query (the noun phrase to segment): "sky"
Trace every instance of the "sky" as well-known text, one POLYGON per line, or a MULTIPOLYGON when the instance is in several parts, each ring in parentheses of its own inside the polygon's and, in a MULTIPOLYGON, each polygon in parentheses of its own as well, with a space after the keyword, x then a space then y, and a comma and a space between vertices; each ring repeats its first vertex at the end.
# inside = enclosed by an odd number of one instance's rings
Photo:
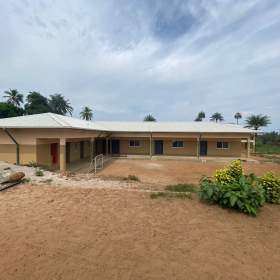
POLYGON ((0 0, 0 94, 10 88, 15 88, 25 95, 30 91, 38 91, 44 95, 60 93, 69 99, 74 109, 74 116, 78 116, 83 106, 89 106, 94 110, 94 120, 142 120, 146 114, 151 114, 161 121, 192 121, 200 110, 205 111, 207 120, 214 112, 221 112, 226 122, 234 122, 234 112, 241 112, 244 120, 249 114, 266 114, 271 117, 272 123, 267 130, 280 130, 280 0, 105 0, 69 0, 65 1, 53 0, 12 0, 8 1, 0 0))

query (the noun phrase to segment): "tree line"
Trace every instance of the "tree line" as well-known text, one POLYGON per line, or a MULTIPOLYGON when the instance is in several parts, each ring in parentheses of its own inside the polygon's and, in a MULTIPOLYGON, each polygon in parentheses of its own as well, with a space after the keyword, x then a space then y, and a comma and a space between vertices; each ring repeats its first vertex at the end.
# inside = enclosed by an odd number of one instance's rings
MULTIPOLYGON (((252 128, 257 131, 260 127, 264 127, 271 123, 270 119, 271 118, 266 115, 259 114, 255 115, 251 115, 246 118, 245 121, 246 126, 244 127, 252 128)), ((219 122, 225 121, 224 120, 224 118, 221 113, 217 112, 210 116, 210 121, 219 122)), ((197 117, 193 120, 198 122, 203 121, 206 117, 206 115, 204 111, 200 111, 197 116, 197 117)), ((234 114, 234 118, 236 119, 236 124, 239 124, 239 120, 242 119, 242 113, 238 112, 234 114)), ((156 118, 154 117, 150 114, 149 113, 146 117, 145 115, 144 121, 156 121, 156 118)))
MULTIPOLYGON (((5 102, 0 102, 0 118, 15 117, 17 116, 28 115, 51 112, 56 114, 65 115, 69 114, 71 117, 74 110, 70 103, 70 101, 60 94, 53 94, 48 97, 44 96, 38 92, 34 91, 30 91, 24 101, 24 95, 20 93, 15 89, 11 89, 4 92, 4 96, 5 102)), ((87 120, 91 120, 93 116, 93 111, 88 107, 86 105, 80 113, 81 118, 87 120)))
MULTIPOLYGON (((245 119, 245 122, 246 126, 244 127, 253 128, 254 130, 258 130, 260 127, 264 127, 271 123, 270 117, 269 117, 266 115, 258 114, 256 115, 252 114, 245 119)), ((210 116, 210 121, 220 122, 224 121, 224 118, 221 113, 217 112, 210 116)), ((195 119, 195 121, 203 121, 203 118, 204 120, 206 116, 205 112, 201 111, 201 113, 200 111, 195 119)), ((235 118, 236 122, 236 124, 239 124, 239 120, 242 119, 242 115, 240 112, 236 112, 233 117, 235 118)))
MULTIPOLYGON (((70 101, 60 94, 53 94, 48 97, 44 96, 38 92, 34 91, 29 92, 24 101, 24 95, 20 93, 15 89, 11 89, 4 92, 4 96, 5 102, 0 102, 0 118, 15 117, 17 116, 28 115, 51 112, 62 115, 68 115, 72 116, 73 110, 74 110, 70 103, 70 101)), ((252 115, 247 117, 245 121, 247 127, 257 130, 261 127, 264 127, 271 123, 269 117, 265 115, 259 114, 257 115, 252 115)), ((87 120, 92 120, 93 114, 92 109, 87 106, 85 106, 80 113, 80 118, 87 120)), ((220 122, 224 120, 222 113, 217 112, 212 114, 210 118, 211 121, 220 122)), ((194 121, 202 121, 207 117, 204 111, 200 111, 194 121)), ((238 113, 233 114, 237 124, 239 124, 239 120, 243 117, 241 113, 237 112, 238 113)), ((156 118, 150 114, 144 117, 144 121, 156 121, 156 118)))

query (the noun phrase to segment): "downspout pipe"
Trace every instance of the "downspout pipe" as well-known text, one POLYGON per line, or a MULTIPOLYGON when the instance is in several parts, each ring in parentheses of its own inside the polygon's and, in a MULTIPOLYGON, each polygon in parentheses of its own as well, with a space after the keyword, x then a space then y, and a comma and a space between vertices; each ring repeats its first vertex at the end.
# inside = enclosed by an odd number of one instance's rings
POLYGON ((8 129, 4 128, 3 129, 4 131, 14 143, 16 146, 16 164, 19 165, 20 163, 19 149, 19 145, 17 141, 15 139, 11 134, 8 129))

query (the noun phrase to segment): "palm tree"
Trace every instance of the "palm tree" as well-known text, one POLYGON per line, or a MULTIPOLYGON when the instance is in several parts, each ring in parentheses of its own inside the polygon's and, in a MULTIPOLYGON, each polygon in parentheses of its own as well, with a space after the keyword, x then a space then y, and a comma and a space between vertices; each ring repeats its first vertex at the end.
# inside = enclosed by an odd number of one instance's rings
POLYGON ((11 89, 8 91, 3 92, 7 95, 3 95, 5 96, 3 97, 7 99, 7 103, 11 104, 17 107, 21 107, 20 106, 23 102, 23 95, 19 93, 17 89, 11 89))
POLYGON ((92 120, 93 114, 92 108, 91 110, 89 107, 85 106, 81 112, 80 113, 81 118, 88 121, 91 120, 92 120))
POLYGON ((206 117, 204 112, 202 111, 200 111, 197 116, 195 120, 196 121, 201 121, 206 117))
POLYGON ((222 115, 220 114, 222 113, 217 112, 213 114, 210 118, 211 121, 215 121, 217 123, 219 121, 223 121, 224 119, 222 115))
POLYGON ((150 114, 149 114, 145 116, 144 121, 151 121, 156 122, 156 118, 154 117, 150 114))
POLYGON ((237 124, 239 124, 239 119, 243 118, 242 117, 241 113, 237 112, 234 116, 234 117, 236 120, 237 124))
POLYGON ((53 113, 59 114, 61 115, 65 115, 68 113, 72 116, 73 108, 70 104, 69 100, 67 100, 60 94, 53 94, 55 95, 50 95, 49 101, 49 105, 53 113))
POLYGON ((247 118, 245 121, 247 125, 245 126, 247 127, 255 129, 253 130, 257 130, 261 127, 264 127, 271 123, 270 119, 271 118, 266 115, 259 114, 257 115, 252 115, 248 117, 247 118))

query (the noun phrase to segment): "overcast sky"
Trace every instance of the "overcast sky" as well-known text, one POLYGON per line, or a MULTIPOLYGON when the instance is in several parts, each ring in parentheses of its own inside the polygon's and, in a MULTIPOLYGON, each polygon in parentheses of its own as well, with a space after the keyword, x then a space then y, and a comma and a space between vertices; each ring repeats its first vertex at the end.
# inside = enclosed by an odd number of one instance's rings
POLYGON ((268 129, 280 129, 280 0, 108 0, 69 0, 65 1, 53 0, 44 1, 26 0, 0 0, 0 92, 14 87, 24 94, 34 89, 45 95, 60 93, 70 100, 74 108, 74 115, 78 116, 83 106, 90 106, 94 111, 94 120, 142 120, 146 114, 151 113, 159 120, 189 121, 194 119, 199 110, 204 110, 208 118, 215 111, 221 112, 227 122, 234 122, 233 114, 239 110, 245 116, 252 113, 260 113, 270 115, 273 123, 268 129))

